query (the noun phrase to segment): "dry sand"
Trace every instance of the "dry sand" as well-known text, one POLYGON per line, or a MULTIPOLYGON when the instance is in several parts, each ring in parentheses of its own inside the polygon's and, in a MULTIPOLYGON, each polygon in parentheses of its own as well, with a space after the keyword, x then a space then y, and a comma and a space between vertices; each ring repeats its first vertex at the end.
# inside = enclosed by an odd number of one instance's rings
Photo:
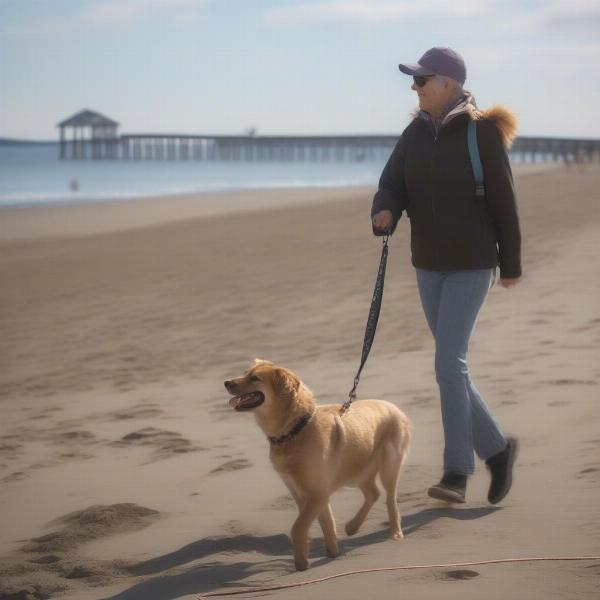
MULTIPOLYGON (((488 476, 481 462, 469 484, 467 504, 453 509, 427 497, 426 488, 440 476, 442 444, 438 394, 433 371, 433 343, 420 306, 408 250, 409 224, 404 218, 391 242, 385 297, 376 340, 359 387, 359 397, 380 397, 397 403, 414 421, 414 440, 398 498, 406 538, 399 543, 387 539, 385 504, 380 499, 357 536, 346 539, 342 526, 362 501, 357 490, 342 490, 332 499, 343 554, 333 561, 324 557, 319 526, 312 528, 311 571, 294 573, 288 534, 297 510, 269 463, 267 444, 251 415, 232 413, 221 382, 239 373, 254 357, 270 359, 296 370, 323 403, 344 401, 358 365, 365 323, 381 246, 370 234, 369 211, 373 189, 285 190, 108 205, 0 211, 0 345, 2 422, 0 442, 0 598, 35 598, 147 600, 187 598, 223 588, 292 582, 355 569, 534 556, 600 555, 600 325, 598 243, 600 228, 600 170, 596 166, 581 174, 558 168, 515 172, 524 240, 522 284, 510 290, 493 286, 471 342, 470 367, 474 380, 506 431, 519 437, 522 445, 513 492, 496 508, 486 503, 488 476)), ((357 575, 270 595, 279 598, 424 598, 596 598, 600 584, 599 561, 512 564, 357 575)))

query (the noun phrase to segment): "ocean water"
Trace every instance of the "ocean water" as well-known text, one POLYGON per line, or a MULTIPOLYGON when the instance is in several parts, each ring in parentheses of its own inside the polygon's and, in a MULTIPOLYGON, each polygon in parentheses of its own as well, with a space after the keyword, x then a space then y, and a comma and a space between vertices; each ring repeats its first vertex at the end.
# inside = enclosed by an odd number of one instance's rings
MULTIPOLYGON (((306 161, 146 160, 58 160, 58 143, 0 143, 0 207, 22 207, 38 205, 110 201, 183 194, 286 187, 313 187, 376 186, 392 148, 378 148, 373 157, 359 162, 347 160, 306 161), (77 180, 77 190, 71 190, 70 182, 77 180)), ((551 158, 541 154, 529 157, 530 162, 543 162, 551 158)), ((523 156, 510 156, 513 165, 522 163, 523 156)))
POLYGON ((80 160, 58 160, 58 144, 52 143, 32 144, 0 144, 0 207, 124 200, 142 197, 264 188, 291 187, 326 187, 376 185, 390 152, 382 152, 376 159, 359 162, 341 161, 313 162, 265 161, 224 161, 80 160), (70 189, 70 182, 77 179, 78 188, 75 192, 70 189))

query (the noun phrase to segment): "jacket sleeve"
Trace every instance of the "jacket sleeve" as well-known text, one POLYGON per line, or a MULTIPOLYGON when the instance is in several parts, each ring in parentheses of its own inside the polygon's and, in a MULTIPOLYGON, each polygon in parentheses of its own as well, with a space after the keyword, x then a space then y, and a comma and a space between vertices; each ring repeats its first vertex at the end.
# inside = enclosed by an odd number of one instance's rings
MULTIPOLYGON (((396 144, 382 172, 379 182, 378 189, 373 198, 371 210, 371 219, 379 212, 383 210, 390 210, 393 216, 393 220, 390 233, 394 232, 403 210, 407 207, 408 201, 406 188, 404 178, 404 165, 407 130, 405 130, 396 144)), ((382 233, 373 227, 373 233, 376 235, 382 235, 382 233)))
POLYGON ((484 174, 485 194, 486 205, 493 221, 499 253, 500 276, 504 278, 515 278, 521 276, 521 234, 512 173, 507 152, 502 142, 500 132, 494 124, 486 121, 480 121, 482 133, 478 140, 484 174))

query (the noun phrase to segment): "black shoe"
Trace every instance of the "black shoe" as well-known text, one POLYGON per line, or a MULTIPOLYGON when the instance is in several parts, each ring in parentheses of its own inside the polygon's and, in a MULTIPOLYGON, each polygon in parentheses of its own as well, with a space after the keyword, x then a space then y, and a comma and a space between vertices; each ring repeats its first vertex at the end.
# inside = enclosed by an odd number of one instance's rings
POLYGON ((448 473, 447 472, 439 483, 429 488, 428 495, 433 498, 450 502, 465 503, 465 496, 467 479, 467 475, 448 473))
POLYGON ((489 458, 485 461, 488 468, 491 474, 491 482, 488 495, 488 501, 493 504, 500 502, 508 493, 512 484, 512 474, 513 466, 517 456, 519 447, 518 440, 514 438, 508 438, 506 448, 502 451, 489 458))

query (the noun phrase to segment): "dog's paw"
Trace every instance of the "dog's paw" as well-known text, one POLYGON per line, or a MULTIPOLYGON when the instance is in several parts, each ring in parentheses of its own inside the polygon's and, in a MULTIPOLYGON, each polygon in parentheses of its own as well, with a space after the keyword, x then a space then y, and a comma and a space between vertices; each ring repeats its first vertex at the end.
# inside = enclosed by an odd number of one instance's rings
POLYGON ((336 558, 339 554, 339 550, 337 545, 334 546, 330 548, 326 548, 326 555, 331 558, 336 558))
POLYGON ((392 531, 390 535, 391 539, 398 540, 400 540, 404 538, 402 531, 392 531))
POLYGON ((309 563, 307 559, 305 558, 295 558, 294 562, 295 566, 298 571, 304 571, 308 569, 309 567, 309 563))
POLYGON ((359 527, 357 523, 353 521, 349 521, 345 526, 345 531, 348 536, 352 536, 353 535, 358 531, 359 527))

